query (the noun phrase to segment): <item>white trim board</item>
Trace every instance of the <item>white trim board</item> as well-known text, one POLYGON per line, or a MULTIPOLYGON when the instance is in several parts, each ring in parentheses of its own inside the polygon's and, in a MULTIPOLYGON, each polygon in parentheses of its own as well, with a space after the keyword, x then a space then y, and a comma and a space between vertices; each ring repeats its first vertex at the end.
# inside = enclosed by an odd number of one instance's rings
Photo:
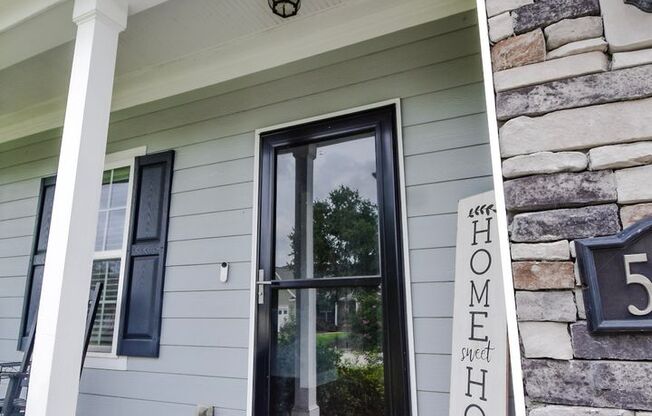
POLYGON ((416 361, 413 322, 411 279, 410 269, 405 177, 401 109, 401 100, 397 98, 317 116, 266 127, 255 130, 254 181, 254 193, 252 249, 252 263, 250 298, 250 329, 247 398, 247 416, 253 416, 253 382, 255 370, 254 366, 256 319, 257 302, 256 297, 257 290, 256 285, 258 270, 258 253, 259 223, 258 218, 261 135, 267 132, 355 113, 391 105, 395 105, 396 117, 396 138, 397 142, 400 196, 400 204, 404 268, 405 303, 407 324, 408 352, 410 388, 411 412, 412 416, 418 416, 418 411, 416 375, 416 361))
MULTIPOLYGON (((471 10, 476 6, 471 0, 352 0, 344 5, 327 10, 314 16, 295 20, 281 26, 198 52, 116 77, 112 106, 113 112, 224 82, 294 62, 456 14, 471 10)), ((16 139, 62 126, 65 106, 65 97, 58 97, 13 113, 0 115, 0 143, 16 139)))
POLYGON ((502 169, 502 161, 500 151, 499 133, 496 113, 494 83, 490 50, 490 44, 485 0, 476 0, 481 51, 486 108, 490 147, 492 170, 497 216, 498 233, 505 300, 507 325, 511 370, 511 378, 514 400, 515 416, 526 416, 521 357, 511 263, 511 259, 502 169))

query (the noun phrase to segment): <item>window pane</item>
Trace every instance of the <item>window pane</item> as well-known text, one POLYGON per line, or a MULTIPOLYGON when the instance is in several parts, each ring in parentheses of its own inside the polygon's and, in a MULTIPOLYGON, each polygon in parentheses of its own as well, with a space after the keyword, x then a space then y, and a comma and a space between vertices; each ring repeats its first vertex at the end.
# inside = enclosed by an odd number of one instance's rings
POLYGON ((122 248, 123 237, 124 233, 125 209, 109 210, 109 219, 107 228, 105 250, 113 250, 122 248))
POLYGON ((115 325, 120 267, 121 263, 119 259, 114 259, 110 260, 102 260, 94 261, 91 282, 91 289, 99 282, 102 282, 104 286, 99 302, 97 316, 92 331, 89 350, 97 352, 111 352, 115 325))
POLYGON ((98 216, 98 220, 97 225, 96 234, 95 251, 103 251, 104 249, 105 230, 107 226, 107 211, 100 211, 98 216))
POLYGON ((128 184, 130 171, 130 167, 124 167, 113 171, 113 176, 111 196, 110 206, 113 208, 120 208, 125 207, 127 202, 128 188, 128 184))
POLYGON ((276 234, 276 279, 299 279, 358 276, 373 276, 379 274, 378 202, 376 175, 375 137, 358 136, 353 138, 297 147, 277 155, 276 234))
POLYGON ((95 250, 100 251, 113 250, 121 248, 124 235, 126 205, 128 193, 128 185, 130 170, 129 166, 104 172, 102 190, 101 203, 96 233, 96 245, 95 250))
POLYGON ((321 416, 339 416, 343 415, 374 416, 385 414, 385 394, 382 343, 382 309, 380 288, 370 288, 304 289, 276 291, 276 308, 272 312, 273 321, 272 326, 276 332, 272 348, 271 414, 275 416, 288 416, 296 413, 305 414, 309 410, 321 416))

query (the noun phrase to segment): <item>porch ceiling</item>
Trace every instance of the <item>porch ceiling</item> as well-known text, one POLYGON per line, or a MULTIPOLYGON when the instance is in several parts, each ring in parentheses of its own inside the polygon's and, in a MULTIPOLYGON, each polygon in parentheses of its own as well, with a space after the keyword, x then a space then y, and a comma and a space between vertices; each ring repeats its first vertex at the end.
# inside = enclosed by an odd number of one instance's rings
MULTIPOLYGON (((187 92, 275 67, 475 8, 475 0, 304 0, 298 18, 282 19, 270 13, 266 0, 194 0, 190 1, 130 0, 130 18, 127 30, 120 36, 113 104, 114 111, 187 92)), ((74 25, 70 22, 72 0, 20 0, 25 2, 23 9, 13 9, 13 22, 8 18, 0 19, 0 48, 3 52, 0 62, 0 143, 61 126, 63 119, 73 45, 74 25)), ((16 0, 0 0, 0 14, 10 6, 16 0)))

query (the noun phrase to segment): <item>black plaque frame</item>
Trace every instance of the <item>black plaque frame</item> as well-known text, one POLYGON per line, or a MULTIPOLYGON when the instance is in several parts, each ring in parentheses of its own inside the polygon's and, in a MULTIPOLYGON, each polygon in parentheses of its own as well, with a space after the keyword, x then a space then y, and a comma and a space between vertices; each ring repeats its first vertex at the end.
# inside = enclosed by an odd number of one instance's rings
POLYGON ((636 7, 645 12, 652 13, 652 0, 625 0, 625 3, 628 4, 636 6, 636 7))
POLYGON ((652 232, 652 218, 640 221, 616 235, 604 237, 576 240, 575 245, 578 265, 581 276, 586 286, 583 291, 585 307, 590 330, 595 333, 614 332, 647 332, 652 331, 652 313, 646 319, 608 319, 605 315, 605 311, 597 268, 595 261, 595 251, 602 249, 614 249, 623 250, 624 255, 626 249, 641 238, 652 232))

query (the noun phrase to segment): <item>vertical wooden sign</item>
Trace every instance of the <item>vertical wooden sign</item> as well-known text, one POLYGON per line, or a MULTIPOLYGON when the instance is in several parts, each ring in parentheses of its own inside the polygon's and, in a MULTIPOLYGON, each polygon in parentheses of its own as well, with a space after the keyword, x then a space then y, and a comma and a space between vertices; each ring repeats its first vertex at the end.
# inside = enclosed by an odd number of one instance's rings
POLYGON ((459 201, 458 214, 455 283, 449 416, 502 416, 507 414, 507 373, 507 337, 506 318, 495 209, 493 192, 488 192, 459 201))

